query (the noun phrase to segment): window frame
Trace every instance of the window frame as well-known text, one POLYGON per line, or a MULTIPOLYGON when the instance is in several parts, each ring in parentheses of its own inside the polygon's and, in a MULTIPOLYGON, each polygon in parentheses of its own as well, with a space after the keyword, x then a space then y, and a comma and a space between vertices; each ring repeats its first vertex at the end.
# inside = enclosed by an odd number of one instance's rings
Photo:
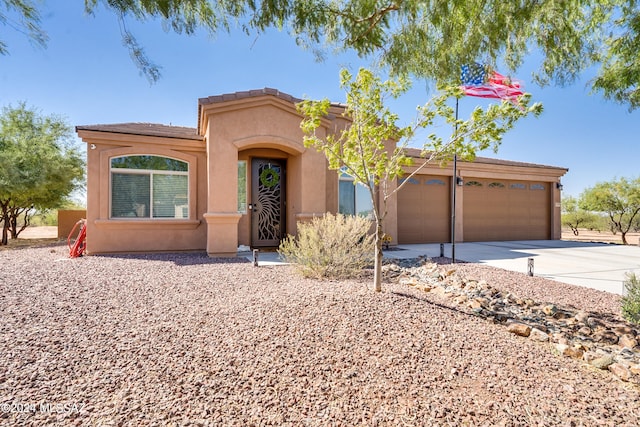
POLYGON ((370 199, 370 195, 367 187, 361 183, 355 183, 354 177, 347 172, 346 168, 343 167, 337 171, 338 173, 338 201, 337 212, 346 215, 357 215, 364 218, 373 219, 373 211, 374 207, 370 199), (342 182, 347 182, 354 187, 353 196, 353 213, 345 213, 341 212, 341 193, 340 188, 342 182), (370 212, 366 215, 360 214, 358 207, 358 196, 359 190, 367 192, 366 193, 367 206, 369 210, 363 212, 370 212))
POLYGON ((155 153, 131 153, 131 154, 112 155, 108 160, 109 178, 108 207, 108 216, 109 220, 120 221, 143 221, 147 222, 156 221, 173 221, 188 220, 193 216, 191 199, 192 195, 191 162, 176 157, 155 153), (149 176, 149 211, 147 215, 130 217, 113 215, 113 181, 114 173, 126 175, 134 175, 149 176), (186 206, 187 214, 183 217, 170 217, 154 216, 154 196, 153 175, 187 176, 186 199, 186 203, 179 206, 186 206), (145 169, 123 168, 113 167, 113 160, 128 157, 138 157, 143 156, 164 158, 180 162, 186 164, 186 171, 169 171, 154 169, 145 169))
POLYGON ((237 209, 238 213, 244 214, 248 214, 248 187, 249 183, 248 176, 248 160, 238 160, 237 165, 238 178, 237 187, 237 209), (244 200, 241 200, 242 191, 241 189, 240 174, 240 170, 241 164, 244 164, 244 200))

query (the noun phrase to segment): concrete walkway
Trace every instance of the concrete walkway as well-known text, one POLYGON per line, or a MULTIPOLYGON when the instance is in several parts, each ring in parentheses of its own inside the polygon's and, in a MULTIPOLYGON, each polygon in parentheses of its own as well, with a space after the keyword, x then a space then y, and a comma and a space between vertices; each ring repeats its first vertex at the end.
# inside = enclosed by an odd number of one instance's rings
MULTIPOLYGON (((526 274, 528 270, 528 258, 534 258, 534 275, 566 283, 583 286, 622 295, 625 275, 628 271, 640 275, 640 247, 598 243, 551 240, 535 241, 485 242, 461 243, 456 244, 456 260, 480 263, 526 274)), ((385 252, 385 258, 413 258, 423 255, 430 257, 440 257, 440 244, 420 244, 418 245, 399 245, 397 250, 385 252)), ((276 252, 259 252, 259 266, 282 264, 281 260, 276 252)), ((444 253, 445 257, 451 257, 451 244, 444 244, 444 253)), ((252 253, 243 253, 248 259, 252 260, 252 253)))
MULTIPOLYGON (((637 246, 555 240, 535 241, 479 242, 456 244, 456 259, 471 262, 481 263, 500 268, 524 273, 528 273, 528 259, 533 257, 534 267, 534 275, 566 283, 583 286, 618 294, 623 294, 623 283, 626 272, 633 272, 640 275, 640 247, 637 246)), ((440 244, 426 244, 424 245, 399 245, 400 250, 387 252, 384 256, 399 258, 411 258, 421 255, 436 257, 440 255, 440 244)), ((451 244, 445 244, 445 256, 451 257, 451 244)))

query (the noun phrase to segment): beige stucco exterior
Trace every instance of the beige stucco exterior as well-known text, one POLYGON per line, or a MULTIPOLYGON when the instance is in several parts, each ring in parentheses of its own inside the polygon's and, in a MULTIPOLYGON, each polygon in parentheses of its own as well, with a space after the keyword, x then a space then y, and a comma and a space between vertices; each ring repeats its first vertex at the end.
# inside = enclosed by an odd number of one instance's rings
POLYGON ((88 145, 87 156, 87 253, 188 250, 202 250, 206 243, 206 226, 204 222, 204 215, 207 211, 207 160, 204 139, 190 139, 106 131, 99 127, 83 130, 79 126, 78 133, 88 145), (148 154, 175 158, 189 163, 189 218, 172 220, 134 219, 115 219, 110 217, 110 159, 115 156, 148 154))
MULTIPOLYGON (((297 99, 272 89, 265 89, 199 99, 197 129, 148 124, 132 123, 108 125, 78 126, 76 131, 87 144, 87 253, 206 250, 211 256, 235 256, 239 245, 256 246, 255 215, 250 209, 238 209, 238 161, 245 161, 247 166, 247 205, 258 206, 252 183, 257 183, 257 173, 252 172, 252 165, 267 161, 282 166, 283 209, 278 233, 295 235, 299 223, 321 214, 338 211, 338 174, 328 169, 325 156, 311 148, 304 148, 300 126, 301 116, 296 110, 297 99), (188 218, 112 218, 111 213, 111 158, 137 155, 168 157, 188 163, 188 218)), ((560 239, 560 192, 556 185, 567 170, 562 168, 483 159, 472 163, 458 162, 458 173, 463 179, 478 178, 507 179, 547 183, 549 189, 549 239, 560 239)), ((350 123, 341 115, 343 107, 335 104, 319 130, 320 137, 339 131, 350 123)), ((408 212, 398 208, 397 197, 389 201, 385 231, 398 243, 399 211, 408 212)), ((456 241, 464 241, 464 186, 456 186, 456 241)), ((419 172, 423 175, 452 177, 452 168, 429 165, 419 172)))
POLYGON ((68 239, 71 232, 75 229, 75 235, 71 237, 75 238, 80 230, 80 226, 76 227, 79 220, 86 219, 86 210, 58 210, 57 219, 57 239, 68 239))

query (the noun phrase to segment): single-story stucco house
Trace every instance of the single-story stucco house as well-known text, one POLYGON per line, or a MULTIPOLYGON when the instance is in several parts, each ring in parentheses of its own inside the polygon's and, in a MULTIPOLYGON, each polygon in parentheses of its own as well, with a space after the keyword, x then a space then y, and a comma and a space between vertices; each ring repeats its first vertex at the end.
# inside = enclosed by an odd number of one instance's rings
MULTIPOLYGON (((296 234, 297 224, 327 212, 366 213, 371 207, 358 186, 354 186, 348 175, 329 170, 324 155, 303 145, 303 134, 300 128, 301 116, 294 105, 301 100, 274 89, 267 88, 198 99, 198 128, 139 123, 76 126, 76 131, 87 145, 87 253, 206 250, 210 255, 236 255, 239 244, 254 247, 275 247, 286 234, 296 234)), ((456 241, 480 241, 536 239, 559 239, 561 235, 560 210, 560 178, 567 172, 566 168, 484 158, 478 158, 473 162, 458 162, 458 179, 454 180, 452 168, 429 164, 405 186, 389 204, 389 213, 384 227, 395 243, 449 242, 451 238, 451 198, 453 189, 456 195, 455 230, 456 241)), ((321 136, 337 132, 350 124, 342 114, 345 106, 334 103, 320 130, 321 136)), ((419 150, 408 152, 418 158, 419 150)))

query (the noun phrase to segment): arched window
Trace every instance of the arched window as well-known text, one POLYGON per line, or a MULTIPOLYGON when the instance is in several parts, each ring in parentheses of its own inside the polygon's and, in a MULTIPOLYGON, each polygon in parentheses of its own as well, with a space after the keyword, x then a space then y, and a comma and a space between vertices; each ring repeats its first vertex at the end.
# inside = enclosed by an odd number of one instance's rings
POLYGON ((167 157, 148 155, 135 155, 112 158, 110 163, 111 171, 111 218, 189 218, 189 202, 188 197, 189 191, 189 164, 183 161, 167 157))
POLYGON ((505 184, 501 182, 492 182, 487 186, 490 188, 501 188, 499 189, 505 188, 505 184))
POLYGON ((473 180, 465 183, 465 186, 470 187, 481 187, 483 186, 481 182, 473 180))

